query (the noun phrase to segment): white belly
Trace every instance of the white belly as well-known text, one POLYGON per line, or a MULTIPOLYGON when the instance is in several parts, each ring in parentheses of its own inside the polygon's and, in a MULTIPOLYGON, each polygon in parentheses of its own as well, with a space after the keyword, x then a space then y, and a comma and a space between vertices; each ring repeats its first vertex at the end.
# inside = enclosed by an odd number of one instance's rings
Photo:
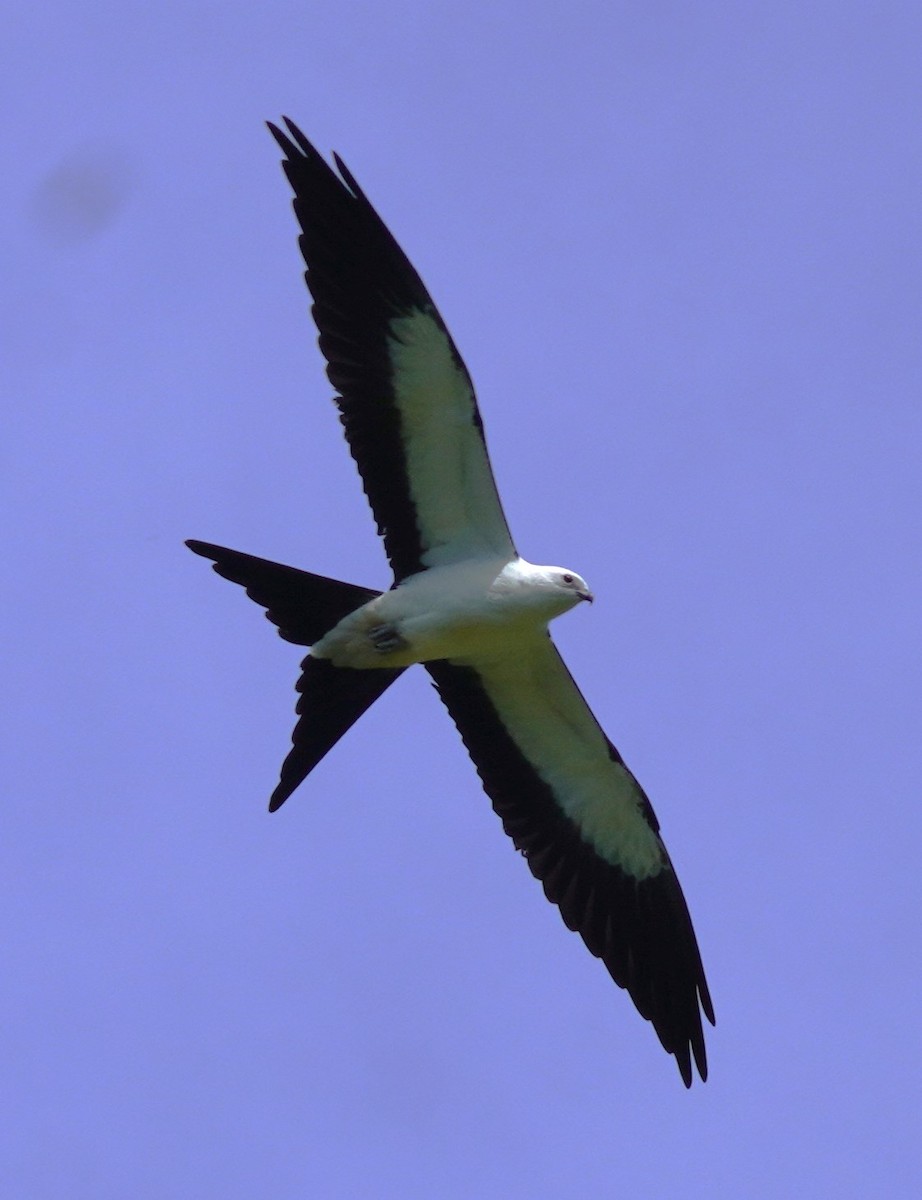
POLYGON ((328 659, 333 665, 354 668, 401 667, 442 658, 468 658, 489 654, 491 647, 508 637, 512 625, 521 624, 524 610, 511 599, 509 590, 495 586, 508 560, 475 560, 432 569, 406 580, 397 589, 383 594, 344 619, 310 649, 313 656, 328 659), (392 632, 401 645, 385 652, 376 647, 375 639, 385 640, 381 632, 392 632))

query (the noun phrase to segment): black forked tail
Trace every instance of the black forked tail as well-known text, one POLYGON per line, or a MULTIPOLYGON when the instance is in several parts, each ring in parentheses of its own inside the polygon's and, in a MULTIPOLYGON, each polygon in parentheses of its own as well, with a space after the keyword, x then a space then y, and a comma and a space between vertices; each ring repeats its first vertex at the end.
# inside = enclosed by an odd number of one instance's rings
POLYGON ((292 735, 292 747, 281 768, 280 781, 271 796, 269 806, 270 813, 276 811, 324 756, 360 717, 401 673, 403 669, 381 669, 361 670, 335 667, 327 661, 307 655, 302 664, 302 673, 296 685, 299 696, 296 709, 299 718, 292 735))
POLYGON ((213 561, 213 569, 221 576, 244 587, 249 597, 266 610, 266 617, 277 626, 280 637, 296 644, 309 646, 318 641, 344 617, 380 594, 376 591, 307 572, 219 546, 189 539, 185 544, 195 553, 213 561))
MULTIPOLYGON (((212 560, 214 570, 223 577, 246 588, 247 595, 266 610, 266 617, 275 624, 281 637, 296 644, 310 646, 349 614, 381 593, 200 541, 191 540, 185 542, 195 553, 212 560)), ((302 664, 302 673, 296 686, 299 694, 296 710, 299 718, 292 735, 292 748, 282 766, 279 783, 271 797, 269 811, 276 811, 324 756, 401 673, 401 669, 356 670, 334 667, 327 661, 306 656, 302 664)))

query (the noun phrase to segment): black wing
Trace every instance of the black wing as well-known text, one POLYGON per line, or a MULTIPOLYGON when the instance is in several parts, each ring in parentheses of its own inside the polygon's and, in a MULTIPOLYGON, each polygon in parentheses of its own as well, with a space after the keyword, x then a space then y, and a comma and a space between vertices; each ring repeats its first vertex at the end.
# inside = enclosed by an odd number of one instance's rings
POLYGON ((283 165, 295 194, 294 209, 302 230, 299 243, 307 267, 306 280, 314 301, 312 310, 344 429, 397 581, 431 566, 487 555, 514 557, 515 553, 493 480, 471 380, 452 340, 422 281, 341 160, 335 156, 338 176, 297 128, 288 120, 289 137, 273 125, 268 126, 286 155, 283 165))
POLYGON ((443 661, 425 664, 462 737, 503 826, 571 930, 579 932, 590 951, 602 960, 617 985, 627 989, 641 1015, 651 1021, 666 1051, 674 1055, 686 1087, 692 1083, 692 1054, 702 1080, 708 1075, 700 1009, 713 1024, 714 1013, 695 936, 683 893, 658 832, 659 826, 649 800, 595 720, 548 637, 529 652, 482 669, 443 661))

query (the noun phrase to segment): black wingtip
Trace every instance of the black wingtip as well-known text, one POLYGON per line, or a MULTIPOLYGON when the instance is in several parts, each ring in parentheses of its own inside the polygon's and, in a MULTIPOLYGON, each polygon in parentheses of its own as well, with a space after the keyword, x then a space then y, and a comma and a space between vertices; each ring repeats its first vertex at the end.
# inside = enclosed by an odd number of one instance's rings
POLYGON ((287 135, 278 125, 271 121, 266 121, 266 125, 288 160, 294 160, 303 156, 308 157, 317 155, 317 151, 308 140, 298 126, 286 116, 282 119, 288 131, 287 135))
POLYGON ((367 198, 350 171, 340 156, 334 152, 332 156, 335 164, 343 181, 354 196, 367 202, 367 198))
POLYGON ((211 561, 213 569, 216 573, 221 574, 219 559, 226 555, 235 553, 215 544, 209 543, 196 539, 186 539, 184 543, 192 552, 211 561))
POLYGON ((316 149, 303 133, 299 127, 288 117, 283 117, 283 120, 294 142, 303 155, 307 157, 318 156, 318 153, 316 149))
POLYGON ((271 121, 266 121, 266 125, 270 132, 281 148, 287 154, 290 144, 289 140, 277 125, 271 121))
MULTIPOLYGON (((317 149, 295 123, 288 117, 281 118, 288 130, 287 134, 271 121, 266 121, 267 127, 285 155, 285 162, 291 162, 303 159, 318 160, 336 177, 317 149)), ((336 166, 340 172, 341 180, 356 198, 366 199, 363 192, 339 155, 334 152, 332 156, 336 166)))
POLYGON ((279 783, 273 791, 269 801, 268 808, 269 813, 273 813, 279 810, 284 803, 293 793, 302 780, 300 776, 294 784, 290 780, 284 780, 279 783))

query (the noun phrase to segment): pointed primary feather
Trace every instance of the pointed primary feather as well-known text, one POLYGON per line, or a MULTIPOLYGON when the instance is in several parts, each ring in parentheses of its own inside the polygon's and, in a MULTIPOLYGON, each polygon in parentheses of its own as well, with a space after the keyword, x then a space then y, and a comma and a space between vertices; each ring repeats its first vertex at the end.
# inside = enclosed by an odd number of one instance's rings
POLYGON ((490 469, 482 427, 470 378, 438 311, 418 275, 341 160, 337 159, 338 175, 289 120, 291 138, 270 123, 270 128, 286 155, 283 165, 295 194, 294 209, 302 230, 299 242, 306 266, 306 280, 314 301, 312 310, 349 446, 358 467, 397 581, 428 567, 489 555, 514 557, 515 553, 490 469))
POLYGON ((658 831, 659 827, 651 803, 599 726, 549 638, 542 636, 527 647, 518 642, 506 658, 462 665, 445 661, 425 664, 458 728, 502 823, 570 929, 579 932, 592 953, 601 958, 616 983, 627 989, 640 1013, 652 1023, 665 1049, 675 1057, 686 1087, 692 1083, 692 1055, 702 1080, 708 1074, 700 1011, 713 1023, 714 1015, 697 943, 682 891, 658 831))

